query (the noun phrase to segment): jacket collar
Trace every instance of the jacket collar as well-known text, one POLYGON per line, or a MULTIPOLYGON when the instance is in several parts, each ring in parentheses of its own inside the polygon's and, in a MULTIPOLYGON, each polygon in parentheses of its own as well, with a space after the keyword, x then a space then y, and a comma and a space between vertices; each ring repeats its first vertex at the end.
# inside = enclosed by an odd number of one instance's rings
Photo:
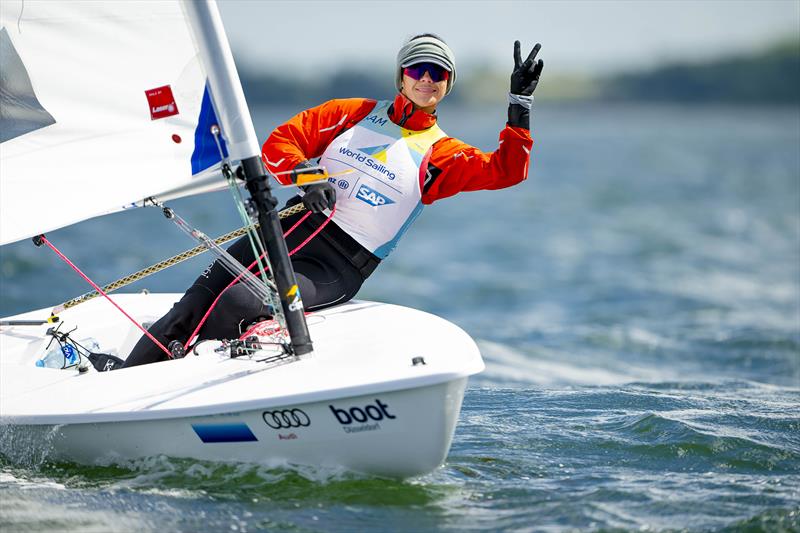
POLYGON ((407 129, 417 131, 427 129, 436 124, 437 120, 435 113, 431 114, 425 112, 420 109, 415 109, 413 103, 406 97, 402 94, 398 93, 389 109, 389 118, 396 124, 407 129))

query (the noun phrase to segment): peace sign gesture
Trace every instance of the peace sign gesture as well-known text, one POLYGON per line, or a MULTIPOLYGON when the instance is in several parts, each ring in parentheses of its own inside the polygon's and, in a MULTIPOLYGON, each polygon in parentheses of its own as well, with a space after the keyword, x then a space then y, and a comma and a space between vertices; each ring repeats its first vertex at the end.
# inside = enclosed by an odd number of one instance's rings
POLYGON ((534 61, 542 45, 537 43, 533 48, 524 62, 522 61, 520 51, 520 42, 515 40, 514 47, 514 59, 515 63, 514 70, 511 76, 511 82, 510 91, 512 94, 530 96, 534 91, 538 83, 540 75, 543 69, 543 60, 534 61))

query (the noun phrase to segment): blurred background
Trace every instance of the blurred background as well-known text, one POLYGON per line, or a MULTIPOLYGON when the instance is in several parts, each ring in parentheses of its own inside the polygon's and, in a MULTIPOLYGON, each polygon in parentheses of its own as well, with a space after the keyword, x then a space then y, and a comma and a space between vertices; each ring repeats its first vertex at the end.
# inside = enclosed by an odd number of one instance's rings
MULTIPOLYGON (((344 479, 283 470, 186 464, 161 458, 119 470, 85 469, 74 466, 13 467, 0 456, 0 488, 16 510, 8 523, 85 531, 87 515, 60 512, 63 491, 49 488, 50 481, 70 489, 70 504, 90 508, 98 530, 253 530, 263 528, 318 530, 458 530, 667 529, 745 531, 800 531, 800 191, 800 5, 799 1, 339 2, 223 1, 219 3, 260 139, 297 112, 333 97, 392 98, 396 50, 413 34, 435 31, 448 41, 457 56, 458 83, 437 112, 446 133, 492 152, 505 122, 513 40, 520 39, 525 54, 538 41, 545 64, 532 115, 533 152, 529 180, 510 189, 460 194, 428 206, 393 254, 366 283, 358 297, 410 306, 444 316, 476 338, 488 368, 471 380, 448 463, 432 475, 406 483, 344 479), (41 519, 42 500, 60 521, 41 519), (136 521, 136 527, 118 526, 121 517, 136 521), (34 492, 26 480, 45 478, 34 492)), ((107 283, 195 245, 153 209, 141 209, 92 220, 47 235, 97 282, 107 283)), ((89 289, 48 251, 22 242, 0 248, 0 316, 52 306, 89 289)), ((241 226, 227 192, 173 202, 172 208, 212 237, 241 226)), ((211 259, 201 256, 124 289, 183 292, 211 259)))
POLYGON ((247 0, 225 0, 219 4, 252 103, 299 103, 303 105, 333 97, 383 97, 392 92, 395 54, 406 38, 425 32, 436 32, 448 42, 457 56, 459 83, 447 103, 486 104, 504 102, 512 61, 512 42, 518 38, 527 52, 537 42, 542 43, 547 75, 535 96, 544 102, 584 100, 769 103, 798 103, 798 3, 791 0, 738 1, 556 1, 366 2, 258 2, 247 0))

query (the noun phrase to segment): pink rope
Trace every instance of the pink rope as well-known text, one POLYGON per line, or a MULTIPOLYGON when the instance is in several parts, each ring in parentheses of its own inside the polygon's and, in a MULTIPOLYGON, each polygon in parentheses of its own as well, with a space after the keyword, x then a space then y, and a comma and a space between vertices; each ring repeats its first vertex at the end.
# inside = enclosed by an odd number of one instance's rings
MULTIPOLYGON (((221 297, 226 291, 240 280, 243 275, 242 273, 236 277, 220 292, 202 318, 197 326, 184 345, 184 350, 188 351, 191 342, 197 335, 221 297)), ((291 256, 301 249, 309 242, 329 223, 335 212, 336 209, 334 205, 328 218, 310 235, 299 245, 289 252, 289 256, 291 256)), ((291 228, 284 233, 284 239, 290 235, 297 227, 311 215, 311 211, 308 211, 305 215, 298 220, 291 228)), ((264 258, 266 251, 247 267, 247 270, 252 270, 259 260, 264 258)))
POLYGON ((167 348, 126 312, 115 302, 96 284, 87 276, 73 263, 52 244, 44 235, 40 235, 41 241, 50 248, 64 261, 99 293, 104 297, 139 329, 146 335, 171 359, 173 358, 172 354, 167 348))
MULTIPOLYGON (((308 237, 299 245, 289 252, 289 257, 295 253, 301 249, 317 235, 330 221, 336 211, 336 207, 334 206, 328 218, 308 237)), ((304 216, 304 218, 310 215, 310 212, 304 216)), ((295 226, 299 225, 299 221, 295 226)))
MULTIPOLYGON (((307 211, 293 226, 284 233, 284 239, 290 235, 295 229, 311 215, 311 211, 307 211)), ((335 210, 335 205, 334 208, 335 210)))

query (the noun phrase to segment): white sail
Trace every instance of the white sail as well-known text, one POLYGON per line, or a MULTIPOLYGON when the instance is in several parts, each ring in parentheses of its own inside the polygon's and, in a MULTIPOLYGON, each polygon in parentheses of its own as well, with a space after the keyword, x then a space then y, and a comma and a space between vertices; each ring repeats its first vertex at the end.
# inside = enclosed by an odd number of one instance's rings
MULTIPOLYGON (((190 17, 179 1, 38 1, 2 0, 0 10, 0 244, 12 242, 132 205, 150 196, 182 196, 219 184, 219 150, 209 129, 217 121, 208 87, 208 73, 199 51, 204 47, 203 36, 191 27, 190 17)), ((248 114, 249 129, 234 145, 257 146, 248 114)))

